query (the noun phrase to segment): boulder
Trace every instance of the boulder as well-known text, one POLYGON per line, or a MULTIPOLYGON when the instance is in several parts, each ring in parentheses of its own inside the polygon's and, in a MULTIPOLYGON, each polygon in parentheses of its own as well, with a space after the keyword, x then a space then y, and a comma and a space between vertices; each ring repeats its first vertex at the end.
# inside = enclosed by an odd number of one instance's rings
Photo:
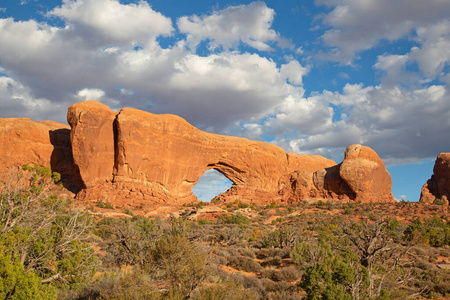
POLYGON ((419 201, 423 203, 433 203, 437 200, 441 200, 444 205, 449 205, 450 195, 450 153, 440 153, 437 158, 433 170, 433 174, 429 180, 424 185, 422 188, 420 199, 419 201))
POLYGON ((394 201, 391 190, 392 183, 391 178, 382 161, 372 149, 366 146, 356 145, 350 145, 345 151, 345 157, 342 163, 331 165, 313 172, 309 172, 302 169, 292 173, 291 178, 291 188, 292 192, 289 202, 295 202, 302 200, 316 199, 370 202, 389 202, 394 201))
POLYGON ((394 201, 391 189, 392 187, 392 181, 390 175, 386 169, 383 161, 382 161, 374 150, 366 146, 355 144, 347 147, 345 151, 345 157, 340 167, 339 172, 340 176, 354 194, 354 200, 365 202, 387 202, 394 201))

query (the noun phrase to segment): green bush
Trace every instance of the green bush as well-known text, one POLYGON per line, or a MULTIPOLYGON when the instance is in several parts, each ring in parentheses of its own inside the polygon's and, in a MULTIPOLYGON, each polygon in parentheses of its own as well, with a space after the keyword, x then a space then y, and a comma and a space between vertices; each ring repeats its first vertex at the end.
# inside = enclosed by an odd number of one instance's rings
POLYGON ((61 175, 60 174, 56 172, 52 172, 50 168, 41 166, 37 164, 32 165, 34 166, 27 165, 29 164, 25 164, 22 166, 22 170, 27 171, 31 173, 33 173, 33 180, 35 181, 39 178, 44 179, 51 178, 54 183, 58 183, 61 179, 61 175))
MULTIPOLYGON (((123 265, 129 265, 137 267, 141 267, 148 262, 149 251, 153 248, 158 240, 163 236, 164 232, 171 229, 168 224, 163 228, 161 221, 145 218, 141 216, 134 216, 131 218, 116 219, 112 218, 105 218, 97 223, 95 234, 102 239, 101 246, 107 252, 103 259, 103 264, 109 266, 119 267, 123 265)), ((181 231, 184 229, 178 229, 181 231)))
POLYGON ((239 202, 238 207, 244 209, 244 208, 248 208, 250 206, 248 204, 241 202, 239 202))
POLYGON ((198 224, 201 225, 207 225, 212 224, 209 220, 205 219, 200 219, 199 221, 198 219, 198 224))
POLYGON ((243 256, 234 256, 236 257, 231 257, 229 262, 228 265, 233 267, 239 270, 242 270, 248 272, 261 272, 261 266, 258 262, 251 258, 243 256))
POLYGON ((300 267, 307 265, 308 263, 312 264, 317 262, 318 253, 317 249, 318 248, 313 246, 309 243, 303 242, 297 242, 292 249, 289 254, 295 264, 300 267))
POLYGON ((321 200, 320 200, 316 203, 316 207, 320 208, 324 206, 326 204, 321 200))
POLYGON ((52 286, 46 285, 41 283, 41 278, 32 271, 26 272, 23 266, 18 259, 12 260, 10 256, 0 251, 0 299, 14 299, 12 300, 31 299, 44 300, 57 298, 56 290, 52 286))
POLYGON ((104 202, 100 200, 100 201, 97 202, 97 207, 102 208, 110 209, 114 209, 114 207, 109 203, 105 201, 106 202, 104 202))
POLYGON ((264 208, 265 209, 267 209, 278 208, 278 204, 275 202, 273 202, 269 205, 265 205, 264 208))
POLYGON ((0 248, 3 254, 11 259, 13 264, 20 263, 27 275, 33 273, 44 283, 50 283, 62 288, 74 288, 90 280, 95 273, 97 260, 93 248, 85 241, 93 223, 93 219, 85 213, 70 210, 70 201, 61 199, 49 193, 53 186, 53 181, 58 177, 47 168, 23 165, 24 173, 15 173, 10 175, 10 184, 0 183, 1 190, 0 197, 0 248))
POLYGON ((438 205, 445 205, 446 203, 445 201, 439 198, 436 198, 433 202, 433 204, 438 205))
POLYGON ((266 248, 274 247, 277 248, 282 248, 291 247, 296 242, 297 238, 296 234, 295 233, 290 226, 284 226, 279 229, 276 229, 268 234, 269 235, 264 236, 262 242, 262 246, 266 248))
POLYGON ((252 289, 246 288, 241 284, 233 282, 229 282, 220 285, 208 286, 204 286, 194 293, 193 292, 192 299, 195 300, 205 300, 209 299, 216 300, 240 300, 244 299, 249 300, 257 299, 260 297, 257 297, 252 289))
POLYGON ((128 215, 133 216, 134 214, 132 210, 128 208, 125 208, 123 211, 123 213, 128 215))
POLYGON ((154 248, 151 252, 151 260, 146 269, 163 279, 168 281, 170 285, 170 290, 180 295, 185 299, 190 297, 191 292, 206 278, 206 263, 207 255, 200 250, 197 246, 190 242, 184 235, 176 234, 170 234, 162 237, 156 244, 154 248))
POLYGON ((250 223, 249 219, 245 216, 239 213, 237 213, 237 214, 229 216, 226 216, 224 219, 224 223, 227 224, 228 224, 246 225, 250 223))
POLYGON ((345 207, 344 210, 344 214, 349 215, 353 214, 354 213, 354 209, 350 207, 345 207))
POLYGON ((271 223, 273 223, 271 224, 282 223, 283 222, 283 218, 279 217, 278 217, 274 220, 273 219, 271 223))
POLYGON ((300 285, 307 293, 307 299, 337 299, 348 300, 352 299, 351 294, 351 288, 355 281, 357 274, 349 261, 335 257, 330 251, 322 261, 308 267, 302 278, 300 285))
POLYGON ((449 224, 445 222, 440 218, 435 215, 434 216, 424 220, 423 222, 418 219, 413 220, 411 224, 405 229, 403 239, 407 241, 413 241, 424 244, 428 244, 433 247, 440 247, 446 245, 450 245, 450 228, 449 224))

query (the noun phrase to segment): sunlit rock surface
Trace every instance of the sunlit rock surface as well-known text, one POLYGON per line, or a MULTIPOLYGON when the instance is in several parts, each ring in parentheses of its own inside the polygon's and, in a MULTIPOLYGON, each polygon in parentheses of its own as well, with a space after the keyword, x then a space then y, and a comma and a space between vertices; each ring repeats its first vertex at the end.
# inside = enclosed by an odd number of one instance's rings
POLYGON ((233 182, 233 186, 222 195, 255 204, 284 203, 293 203, 306 199, 322 199, 369 202, 393 201, 391 190, 391 179, 382 161, 372 149, 359 145, 352 145, 347 148, 344 161, 340 164, 318 155, 300 155, 286 152, 281 148, 273 144, 234 137, 212 134, 197 129, 181 118, 173 115, 158 115, 130 108, 124 108, 118 112, 113 112, 106 106, 96 101, 84 101, 70 106, 67 115, 70 130, 63 124, 47 122, 35 122, 25 119, 0 119, 0 141, 2 145, 1 168, 5 169, 12 163, 36 163, 62 171, 65 182, 73 182, 78 188, 78 200, 107 201, 116 205, 128 204, 138 208, 150 203, 182 204, 195 201, 196 197, 192 193, 192 188, 207 169, 215 169, 233 182))

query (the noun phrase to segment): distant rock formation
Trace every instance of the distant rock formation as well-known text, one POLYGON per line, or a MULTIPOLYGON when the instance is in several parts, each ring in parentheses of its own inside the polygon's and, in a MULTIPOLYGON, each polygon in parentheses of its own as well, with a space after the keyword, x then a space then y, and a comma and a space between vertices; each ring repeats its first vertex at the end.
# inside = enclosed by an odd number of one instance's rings
POLYGON ((258 204, 281 203, 294 203, 304 199, 322 199, 371 202, 394 201, 391 192, 391 179, 381 160, 373 150, 365 146, 353 145, 347 148, 344 161, 338 165, 333 161, 317 155, 300 155, 288 153, 276 145, 241 138, 218 135, 201 131, 179 117, 171 115, 158 115, 130 108, 124 108, 119 112, 113 112, 106 106, 96 101, 85 101, 69 107, 67 117, 71 130, 61 123, 35 122, 25 119, 0 119, 0 142, 3 146, 0 161, 0 168, 4 171, 10 164, 39 163, 61 173, 66 183, 78 190, 77 198, 81 200, 107 201, 117 206, 130 205, 138 208, 150 203, 180 204, 196 201, 191 189, 207 169, 215 169, 233 182, 233 186, 222 195, 258 204))
POLYGON ((437 199, 443 202, 441 203, 449 206, 450 194, 450 153, 440 153, 437 158, 433 170, 433 174, 429 180, 423 185, 420 198, 420 202, 425 203, 434 203, 437 199))

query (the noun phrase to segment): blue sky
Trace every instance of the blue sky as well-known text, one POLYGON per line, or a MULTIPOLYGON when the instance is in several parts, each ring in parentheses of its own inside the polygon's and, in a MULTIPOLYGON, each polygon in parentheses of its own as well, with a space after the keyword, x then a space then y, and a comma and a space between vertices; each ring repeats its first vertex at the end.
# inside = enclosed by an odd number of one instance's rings
MULTIPOLYGON (((338 162, 342 161, 345 148, 352 143, 364 144, 374 149, 385 162, 392 176, 394 198, 418 201, 421 187, 431 175, 436 155, 450 150, 450 19, 450 1, 434 0, 372 0, 260 1, 150 0, 146 1, 120 0, 3 0, 0 4, 0 117, 26 117, 36 120, 49 119, 64 122, 67 107, 72 103, 89 99, 101 101, 115 110, 127 106, 158 113, 178 114, 204 131, 272 142, 290 152, 323 155, 338 162)), ((207 175, 201 193, 226 184, 214 175, 207 175)))

